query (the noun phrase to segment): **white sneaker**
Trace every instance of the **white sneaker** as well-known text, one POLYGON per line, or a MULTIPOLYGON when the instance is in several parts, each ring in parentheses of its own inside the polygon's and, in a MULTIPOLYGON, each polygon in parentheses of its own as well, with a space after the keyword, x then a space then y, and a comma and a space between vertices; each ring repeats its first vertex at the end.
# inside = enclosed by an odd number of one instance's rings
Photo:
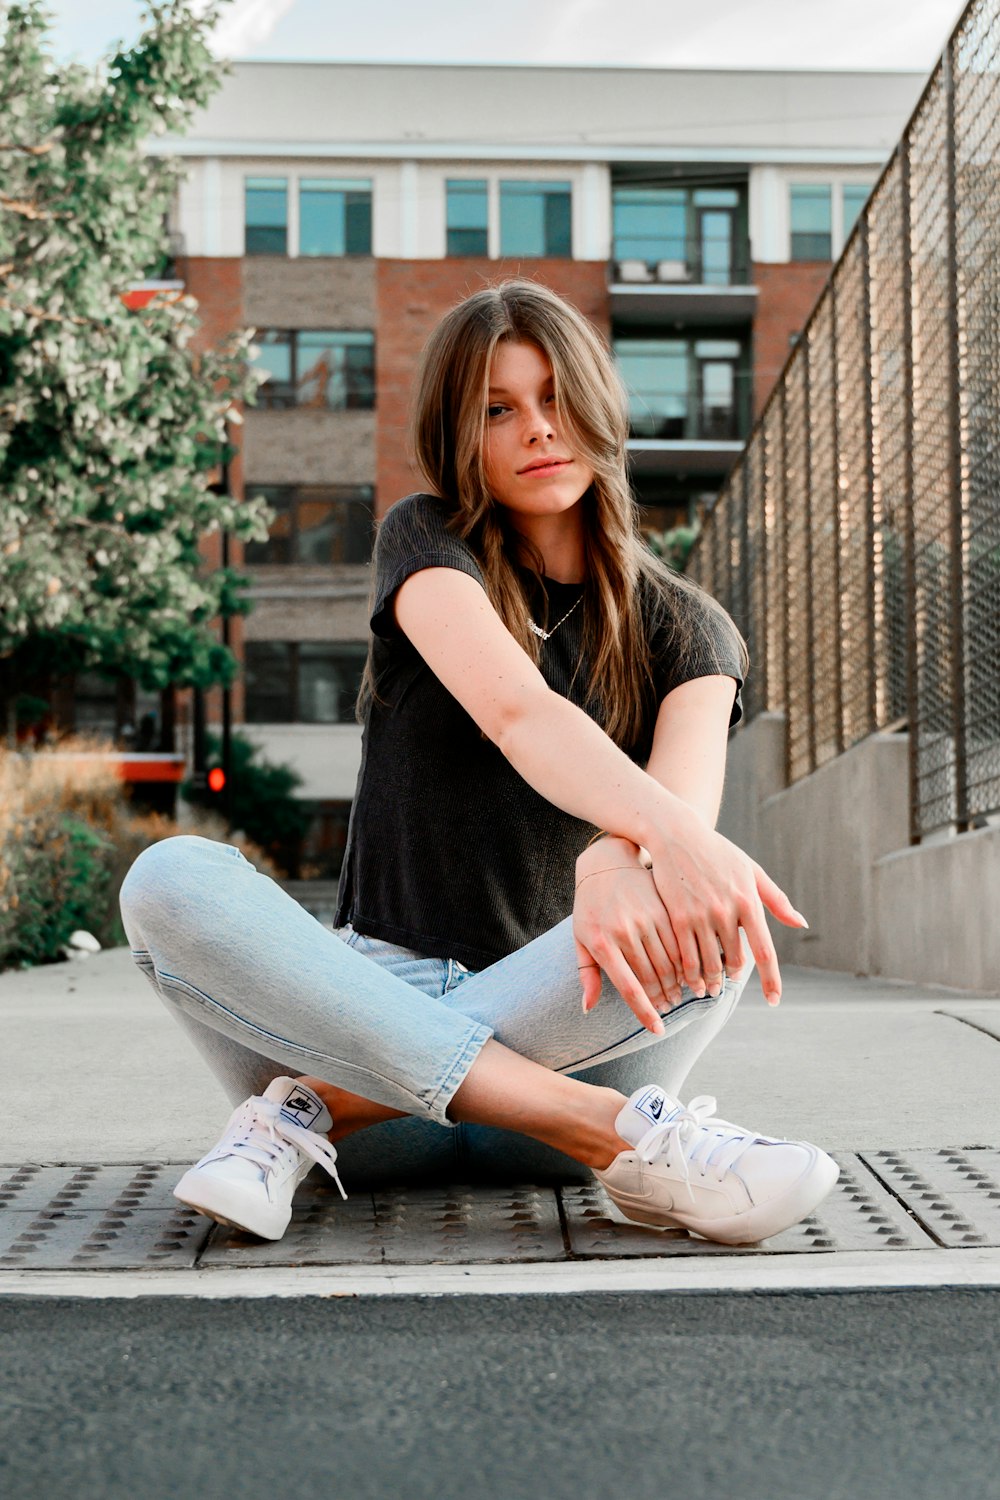
POLYGON ((331 1116, 319 1096, 303 1084, 287 1076, 274 1079, 261 1096, 251 1096, 234 1111, 218 1144, 185 1173, 172 1192, 177 1199, 223 1224, 272 1240, 280 1240, 290 1221, 294 1191, 317 1162, 334 1178, 343 1198, 347 1197, 335 1168, 337 1153, 323 1133, 333 1127, 331 1116))
POLYGON ((685 1108, 654 1085, 637 1090, 619 1112, 615 1129, 636 1149, 621 1152, 606 1169, 594 1173, 616 1205, 629 1220, 661 1227, 682 1227, 705 1238, 726 1243, 754 1243, 777 1234, 806 1218, 834 1186, 840 1171, 832 1158, 813 1144, 766 1137, 715 1117, 716 1099, 699 1095, 685 1108))

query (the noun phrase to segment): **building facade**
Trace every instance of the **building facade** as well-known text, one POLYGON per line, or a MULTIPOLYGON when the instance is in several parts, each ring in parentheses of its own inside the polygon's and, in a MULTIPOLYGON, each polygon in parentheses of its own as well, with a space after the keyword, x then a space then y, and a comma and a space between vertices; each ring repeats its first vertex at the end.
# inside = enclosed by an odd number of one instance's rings
POLYGON ((255 356, 266 376, 258 406, 246 413, 233 481, 245 493, 265 493, 277 513, 269 538, 235 559, 252 576, 253 613, 233 630, 245 671, 234 695, 234 721, 271 756, 296 766, 315 817, 307 864, 334 873, 361 752, 352 707, 364 656, 372 522, 420 482, 407 453, 407 413, 416 363, 428 335, 446 309, 475 288, 513 273, 537 278, 570 298, 609 339, 630 393, 632 473, 645 527, 662 531, 710 504, 765 400, 924 84, 916 73, 760 72, 583 68, 239 63, 185 139, 151 146, 183 156, 186 168, 173 222, 177 275, 200 303, 206 340, 245 325, 256 329, 255 356))

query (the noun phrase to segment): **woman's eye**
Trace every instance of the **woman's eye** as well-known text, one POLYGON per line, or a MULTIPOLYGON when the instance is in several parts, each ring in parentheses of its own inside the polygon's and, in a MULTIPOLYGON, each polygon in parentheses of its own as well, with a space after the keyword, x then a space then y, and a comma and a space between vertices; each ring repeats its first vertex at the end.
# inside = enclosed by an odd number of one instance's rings
POLYGON ((494 418, 502 414, 506 409, 505 407, 499 404, 491 404, 486 411, 489 418, 494 418))

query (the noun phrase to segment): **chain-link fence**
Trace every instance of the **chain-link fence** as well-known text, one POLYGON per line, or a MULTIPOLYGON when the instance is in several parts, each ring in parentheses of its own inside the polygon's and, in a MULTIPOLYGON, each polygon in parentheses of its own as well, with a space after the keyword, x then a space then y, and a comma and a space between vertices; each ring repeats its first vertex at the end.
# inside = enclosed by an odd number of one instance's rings
POLYGON ((910 734, 912 832, 915 840, 937 828, 966 829, 1000 808, 1000 0, 973 0, 965 12, 712 513, 688 569, 725 604, 748 637, 754 665, 747 693, 749 715, 769 708, 786 712, 788 780, 803 777, 876 729, 908 726, 910 734))

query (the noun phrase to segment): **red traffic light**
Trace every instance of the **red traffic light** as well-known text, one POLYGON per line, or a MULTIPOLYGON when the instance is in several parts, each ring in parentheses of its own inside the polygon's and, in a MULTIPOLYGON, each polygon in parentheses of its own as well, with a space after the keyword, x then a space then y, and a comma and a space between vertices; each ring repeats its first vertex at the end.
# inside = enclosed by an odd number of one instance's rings
POLYGON ((208 789, 214 793, 219 793, 224 789, 226 782, 226 778, 225 773, 221 767, 214 767, 209 770, 207 778, 208 789))

